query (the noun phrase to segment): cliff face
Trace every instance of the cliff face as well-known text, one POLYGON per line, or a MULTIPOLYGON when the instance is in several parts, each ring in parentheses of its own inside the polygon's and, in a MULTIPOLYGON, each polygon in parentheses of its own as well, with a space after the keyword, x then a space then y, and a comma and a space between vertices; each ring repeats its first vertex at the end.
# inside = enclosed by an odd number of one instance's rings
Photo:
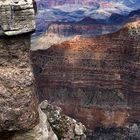
MULTIPOLYGON (((139 32, 140 28, 140 22, 138 21, 126 25, 119 31, 115 33, 99 36, 100 37, 88 38, 80 37, 78 36, 71 40, 63 42, 63 43, 51 46, 45 50, 33 51, 31 56, 32 62, 40 99, 40 101, 47 99, 52 103, 56 104, 63 108, 65 113, 73 117, 78 119, 84 123, 87 127, 92 129, 96 127, 109 126, 124 126, 127 124, 140 121, 139 107, 140 93, 140 86, 139 79, 140 75, 139 71, 140 67, 139 65, 140 61, 139 51, 140 41, 140 36, 139 32)), ((48 40, 43 37, 40 43, 46 45, 48 40)))

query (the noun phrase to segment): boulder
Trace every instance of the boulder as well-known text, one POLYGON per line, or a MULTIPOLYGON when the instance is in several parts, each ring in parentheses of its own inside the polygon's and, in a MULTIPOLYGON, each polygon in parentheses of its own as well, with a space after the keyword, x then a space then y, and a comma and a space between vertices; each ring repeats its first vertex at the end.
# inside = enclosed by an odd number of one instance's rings
POLYGON ((1 0, 0 3, 0 35, 16 35, 25 33, 34 31, 35 29, 35 13, 33 5, 33 1, 31 0, 1 0))

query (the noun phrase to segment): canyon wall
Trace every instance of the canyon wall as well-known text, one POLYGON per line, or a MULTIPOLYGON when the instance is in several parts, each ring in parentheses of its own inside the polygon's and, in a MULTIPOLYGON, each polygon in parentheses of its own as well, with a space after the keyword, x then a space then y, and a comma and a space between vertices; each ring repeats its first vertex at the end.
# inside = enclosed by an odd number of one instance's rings
POLYGON ((50 102, 59 106, 63 108, 66 114, 75 118, 83 122, 88 128, 93 129, 99 127, 123 127, 129 124, 134 123, 138 123, 140 120, 139 108, 140 104, 140 88, 139 90, 140 85, 139 81, 140 73, 140 58, 139 54, 140 38, 140 22, 136 21, 126 25, 119 31, 114 33, 91 38, 82 37, 78 36, 71 40, 48 47, 47 44, 48 40, 45 36, 41 38, 36 47, 38 48, 46 45, 46 49, 33 51, 31 56, 33 68, 36 80, 40 101, 46 99, 50 102))

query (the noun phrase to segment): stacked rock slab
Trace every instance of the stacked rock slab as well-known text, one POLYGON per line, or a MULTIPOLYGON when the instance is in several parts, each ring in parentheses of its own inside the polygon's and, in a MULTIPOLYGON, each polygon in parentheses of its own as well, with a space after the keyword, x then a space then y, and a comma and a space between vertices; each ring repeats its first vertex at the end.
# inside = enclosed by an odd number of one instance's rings
POLYGON ((29 62, 30 36, 30 32, 35 29, 35 22, 34 18, 35 16, 33 7, 32 0, 0 0, 0 132, 7 131, 23 130, 27 130, 31 129, 38 124, 39 118, 37 107, 37 101, 35 93, 33 87, 33 77, 31 69, 29 62))

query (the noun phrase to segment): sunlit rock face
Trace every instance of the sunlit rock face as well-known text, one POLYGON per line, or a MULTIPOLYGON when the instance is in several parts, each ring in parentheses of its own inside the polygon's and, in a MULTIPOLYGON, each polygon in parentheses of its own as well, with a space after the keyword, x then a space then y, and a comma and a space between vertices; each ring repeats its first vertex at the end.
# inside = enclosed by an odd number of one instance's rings
MULTIPOLYGON (((138 20, 137 22, 133 22, 126 25, 119 31, 111 34, 103 35, 96 37, 87 37, 77 36, 74 38, 55 45, 48 47, 44 50, 33 51, 31 57, 39 95, 41 101, 47 99, 52 103, 57 105, 63 108, 65 113, 83 122, 87 127, 92 129, 98 127, 107 126, 112 127, 116 126, 118 127, 127 125, 127 124, 140 121, 139 107, 140 93, 140 86, 139 79, 140 75, 139 71, 140 67, 139 65, 140 61, 139 51, 140 41, 140 23, 138 20)), ((40 39, 40 42, 37 43, 38 47, 48 45, 48 41, 45 36, 40 39)))

